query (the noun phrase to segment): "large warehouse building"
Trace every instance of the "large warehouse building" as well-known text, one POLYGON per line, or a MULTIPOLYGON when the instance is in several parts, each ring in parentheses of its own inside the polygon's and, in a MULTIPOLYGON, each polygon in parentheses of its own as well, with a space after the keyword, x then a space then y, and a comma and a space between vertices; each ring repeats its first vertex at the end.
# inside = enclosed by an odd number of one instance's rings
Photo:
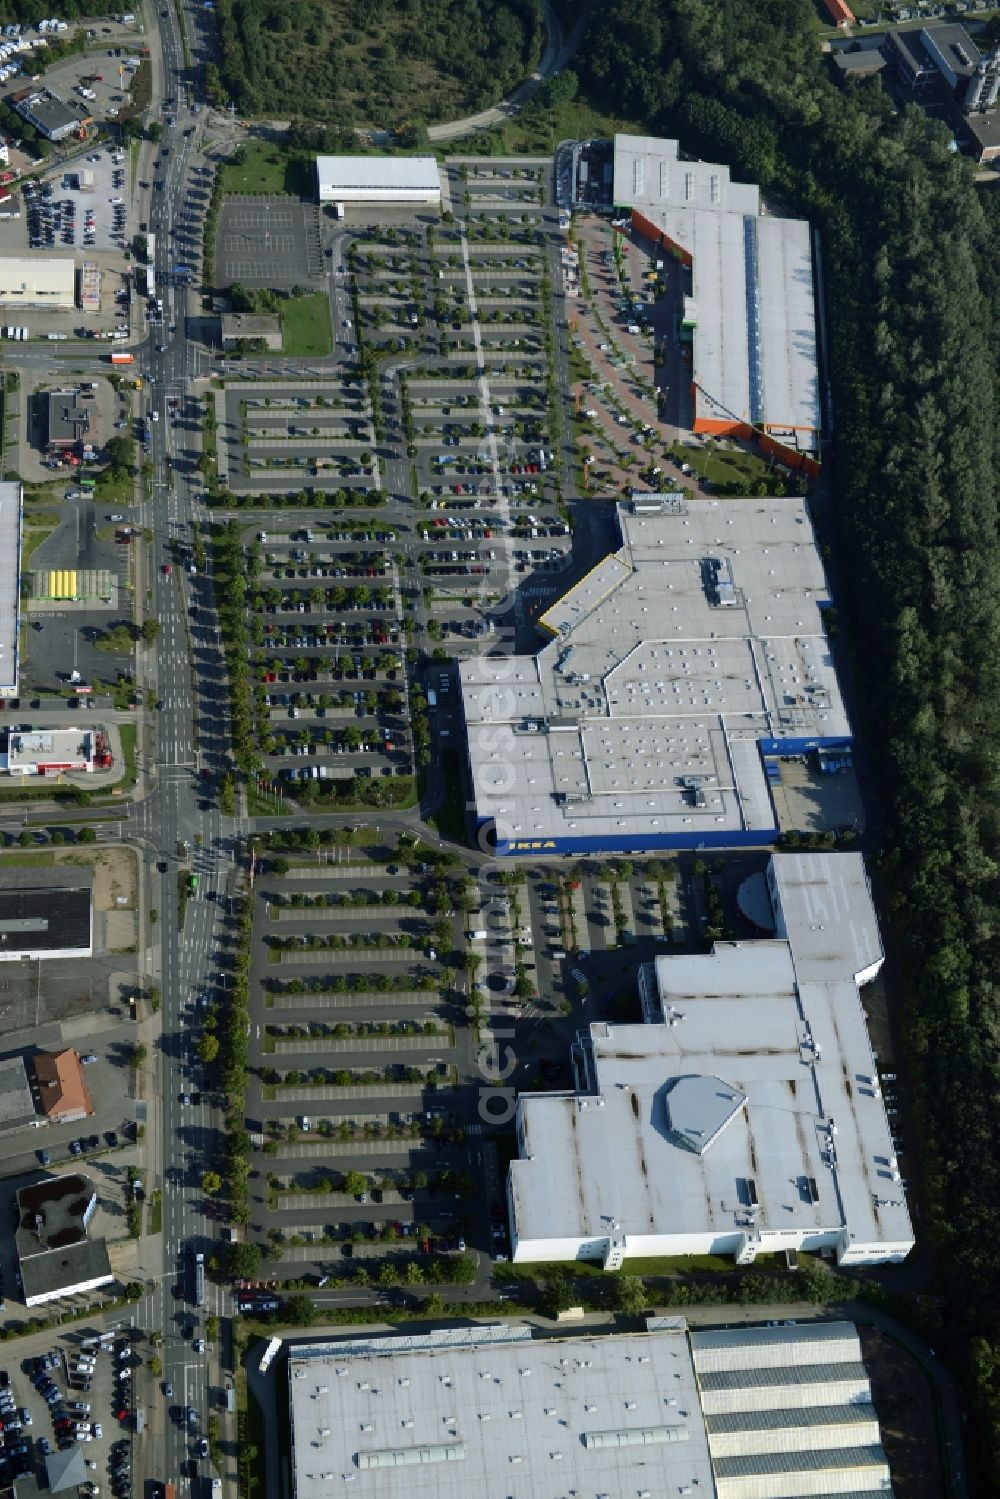
POLYGON ((5 870, 0 866, 0 963, 89 957, 93 955, 93 881, 90 869, 71 868, 19 870, 5 870))
POLYGON ((23 495, 20 482, 2 481, 0 485, 0 699, 18 695, 20 569, 23 495))
POLYGON ((593 1024, 579 1036, 573 1051, 575 1090, 519 1097, 516 1120, 519 1157, 509 1166, 508 1199, 513 1260, 520 1262, 596 1260, 615 1270, 629 1257, 729 1254, 744 1266, 763 1254, 797 1250, 833 1253, 841 1265, 898 1262, 915 1243, 858 986, 875 976, 882 962, 881 938, 860 854, 773 855, 768 876, 779 939, 717 943, 708 954, 658 957, 639 979, 646 1024, 593 1024))
POLYGON ((726 166, 680 159, 678 141, 618 135, 614 142, 613 198, 618 211, 630 210, 633 228, 691 270, 691 284, 682 319, 683 335, 691 339, 694 432, 753 436, 772 446, 778 455, 811 471, 815 466, 821 422, 810 229, 806 222, 763 213, 757 186, 732 182, 726 166))
POLYGON ((0 256, 0 305, 12 308, 31 308, 69 311, 75 307, 75 265, 72 257, 0 256))
POLYGON ((441 188, 438 165, 434 157, 370 156, 318 156, 316 160, 318 195, 319 202, 343 205, 417 205, 440 206, 441 188))
POLYGON ((730 499, 723 503, 644 495, 617 509, 622 543, 544 614, 538 623, 553 639, 534 656, 468 658, 459 666, 469 763, 479 824, 494 831, 500 856, 768 844, 776 838, 779 825, 769 789, 784 754, 850 755, 851 733, 821 619, 829 594, 807 509, 802 498, 730 499))
POLYGON ((689 1333, 683 1318, 648 1318, 643 1331, 625 1334, 577 1332, 537 1338, 528 1326, 487 1325, 289 1345, 293 1499, 323 1499, 350 1483, 359 1499, 558 1499, 562 1496, 644 1496, 649 1499, 697 1493, 722 1499, 786 1499, 808 1495, 891 1495, 890 1475, 856 1329, 849 1323, 818 1323, 689 1333))

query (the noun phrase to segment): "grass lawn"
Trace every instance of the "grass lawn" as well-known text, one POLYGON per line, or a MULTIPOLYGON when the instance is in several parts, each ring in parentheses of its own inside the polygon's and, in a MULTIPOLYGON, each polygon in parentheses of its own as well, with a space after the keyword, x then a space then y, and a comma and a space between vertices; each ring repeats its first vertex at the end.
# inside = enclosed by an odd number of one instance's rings
MULTIPOLYGON (((266 1474, 262 1457, 265 1445, 265 1425, 257 1400, 247 1386, 245 1373, 240 1381, 245 1402, 245 1407, 239 1420, 240 1435, 246 1439, 239 1444, 258 1455, 256 1460, 240 1462, 241 1476, 241 1492, 249 1499, 257 1499, 266 1493, 266 1474)), ((267 1329, 268 1335, 272 1329, 267 1329)))
POLYGON ((22 542, 21 557, 21 571, 23 576, 27 569, 34 550, 51 535, 56 528, 56 524, 46 525, 36 525, 32 523, 32 519, 26 516, 22 542))
POLYGON ((716 486, 742 485, 748 488, 762 482, 768 482, 775 474, 767 459, 758 454, 740 449, 712 449, 705 447, 675 443, 669 450, 671 456, 679 462, 687 462, 696 473, 716 486))
POLYGON ((96 487, 94 494, 96 502, 101 505, 115 505, 130 506, 133 501, 134 476, 131 471, 119 477, 112 477, 110 470, 105 470, 96 476, 96 487))
POLYGON ((121 781, 117 783, 119 790, 124 791, 131 789, 136 783, 136 757, 137 725, 133 723, 122 723, 119 728, 125 765, 125 774, 121 781))
MULTIPOLYGON (((644 133, 644 127, 639 123, 605 115, 580 98, 566 104, 546 109, 529 104, 522 112, 496 129, 462 139, 459 145, 463 155, 550 154, 561 140, 606 138, 618 133, 644 133)), ((437 153, 443 157, 455 153, 456 143, 443 143, 437 153)))
POLYGON ((291 817, 292 813, 285 803, 283 797, 260 791, 256 785, 248 783, 246 790, 247 815, 254 817, 291 817))
POLYGON ((332 346, 331 313, 327 293, 317 292, 282 302, 283 354, 300 357, 322 357, 330 354, 332 346))
POLYGON ((306 193, 311 197, 315 195, 315 173, 314 158, 303 152, 290 153, 268 142, 252 140, 242 143, 242 164, 224 163, 222 171, 222 190, 224 194, 288 194, 299 197, 306 193))
MULTIPOLYGON (((700 1273, 732 1274, 736 1272, 734 1260, 712 1255, 694 1256, 627 1258, 620 1273, 638 1276, 642 1278, 685 1275, 700 1273)), ((594 1261, 577 1261, 567 1266, 539 1264, 516 1265, 506 1264, 495 1268, 496 1278, 536 1280, 543 1277, 547 1270, 568 1268, 573 1276, 612 1278, 620 1272, 607 1272, 594 1261)))

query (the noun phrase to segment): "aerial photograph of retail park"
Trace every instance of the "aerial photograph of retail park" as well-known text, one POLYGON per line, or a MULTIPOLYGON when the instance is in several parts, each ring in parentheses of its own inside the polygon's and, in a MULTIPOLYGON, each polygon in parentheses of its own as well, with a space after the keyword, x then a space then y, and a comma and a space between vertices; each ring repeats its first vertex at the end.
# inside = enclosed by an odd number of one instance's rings
POLYGON ((720 1499, 960 1498, 1000 1493, 998 912, 1000 855, 997 237, 1000 232, 1000 8, 964 0, 424 0, 350 7, 345 0, 141 0, 131 12, 77 0, 48 17, 34 0, 0 0, 0 1131, 8 1208, 0 1254, 0 1493, 178 1499, 413 1499, 658 1499, 695 1492, 720 1499))

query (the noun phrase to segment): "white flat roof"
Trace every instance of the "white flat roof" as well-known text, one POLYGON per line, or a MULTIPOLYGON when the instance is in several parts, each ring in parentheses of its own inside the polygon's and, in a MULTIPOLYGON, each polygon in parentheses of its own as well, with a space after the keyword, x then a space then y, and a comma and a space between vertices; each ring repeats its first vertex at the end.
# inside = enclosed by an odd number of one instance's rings
MULTIPOLYGON (((589 1074, 586 1093, 520 1096, 521 1158, 511 1166, 510 1188, 517 1241, 604 1238, 610 1221, 619 1221, 626 1238, 736 1234, 750 1226, 767 1233, 827 1234, 846 1229, 859 1244, 912 1245, 912 1232, 855 976, 860 907, 869 904, 865 928, 876 927, 866 883, 856 885, 857 855, 815 855, 812 886, 826 870, 829 896, 823 941, 795 915, 786 940, 717 943, 711 953, 657 957, 655 974, 664 1020, 650 1025, 593 1024, 581 1039, 589 1074), (689 1088, 695 1078, 712 1096, 699 1112, 671 1110, 671 1095, 677 1083, 689 1088), (690 1120, 704 1128, 703 1149, 691 1146, 690 1120), (849 885, 853 896, 838 918, 834 907, 849 885)), ((788 889, 793 891, 801 873, 791 868, 788 889)))
POLYGON ((712 419, 738 419, 784 432, 800 431, 799 446, 810 450, 815 444, 808 434, 820 428, 819 378, 816 345, 815 310, 809 226, 806 221, 672 205, 643 211, 692 257, 692 287, 698 315, 693 342, 693 376, 698 386, 698 414, 712 419))
POLYGON ((712 1473, 689 1345, 682 1320, 658 1330, 637 1334, 532 1338, 529 1327, 470 1327, 411 1337, 395 1336, 290 1347, 289 1375, 296 1499, 325 1499, 351 1478, 354 1499, 553 1499, 576 1492, 590 1495, 650 1492, 657 1499, 688 1490, 712 1494, 712 1473))
POLYGON ((692 308, 696 309, 693 360, 697 415, 708 420, 745 422, 765 427, 800 451, 814 452, 821 419, 809 223, 763 212, 757 186, 732 182, 727 165, 680 160, 677 140, 618 134, 614 140, 614 201, 617 206, 635 208, 692 258, 692 308))
POLYGON ((776 934, 790 941, 797 975, 800 980, 837 981, 848 969, 859 983, 867 981, 881 965, 884 954, 863 857, 859 852, 843 852, 834 856, 820 853, 784 853, 772 855, 768 879, 777 921, 776 934))
POLYGON ((75 263, 73 257, 0 255, 0 304, 73 307, 75 303, 75 263))
POLYGON ((820 616, 829 595, 807 508, 801 498, 679 502, 652 515, 618 507, 623 544, 550 607, 539 623, 556 637, 534 656, 477 657, 459 665, 478 816, 496 818, 500 843, 541 838, 592 839, 666 834, 683 837, 774 827, 775 819, 757 746, 761 738, 791 741, 849 739, 851 733, 820 616), (685 782, 698 777, 701 800, 685 782))
POLYGON ((94 754, 94 736, 91 728, 43 728, 28 733, 11 730, 8 737, 8 749, 5 757, 0 756, 0 766, 13 774, 22 766, 29 768, 39 764, 43 765, 85 763, 92 762, 94 754))
POLYGON ((18 636, 22 492, 20 482, 3 480, 0 484, 0 695, 16 695, 18 676, 18 636))
POLYGON ((754 184, 732 183, 727 165, 679 159, 679 141, 662 138, 617 134, 614 138, 613 183, 613 203, 619 207, 635 207, 644 212, 658 206, 701 206, 733 212, 755 214, 759 212, 759 188, 754 184))
POLYGON ((320 199, 370 199, 380 195, 399 194, 402 200, 440 194, 440 179, 437 161, 433 156, 381 156, 342 155, 338 156, 319 156, 315 159, 320 199))

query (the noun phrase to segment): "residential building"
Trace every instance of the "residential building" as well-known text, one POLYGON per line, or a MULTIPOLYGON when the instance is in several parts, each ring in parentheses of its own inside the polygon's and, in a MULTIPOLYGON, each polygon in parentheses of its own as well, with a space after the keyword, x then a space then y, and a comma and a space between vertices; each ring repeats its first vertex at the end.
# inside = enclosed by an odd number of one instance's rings
POLYGON ((31 1057, 40 1110, 52 1124, 62 1124, 79 1121, 94 1114, 95 1110, 84 1076, 78 1052, 71 1048, 66 1048, 58 1052, 40 1052, 31 1057))

